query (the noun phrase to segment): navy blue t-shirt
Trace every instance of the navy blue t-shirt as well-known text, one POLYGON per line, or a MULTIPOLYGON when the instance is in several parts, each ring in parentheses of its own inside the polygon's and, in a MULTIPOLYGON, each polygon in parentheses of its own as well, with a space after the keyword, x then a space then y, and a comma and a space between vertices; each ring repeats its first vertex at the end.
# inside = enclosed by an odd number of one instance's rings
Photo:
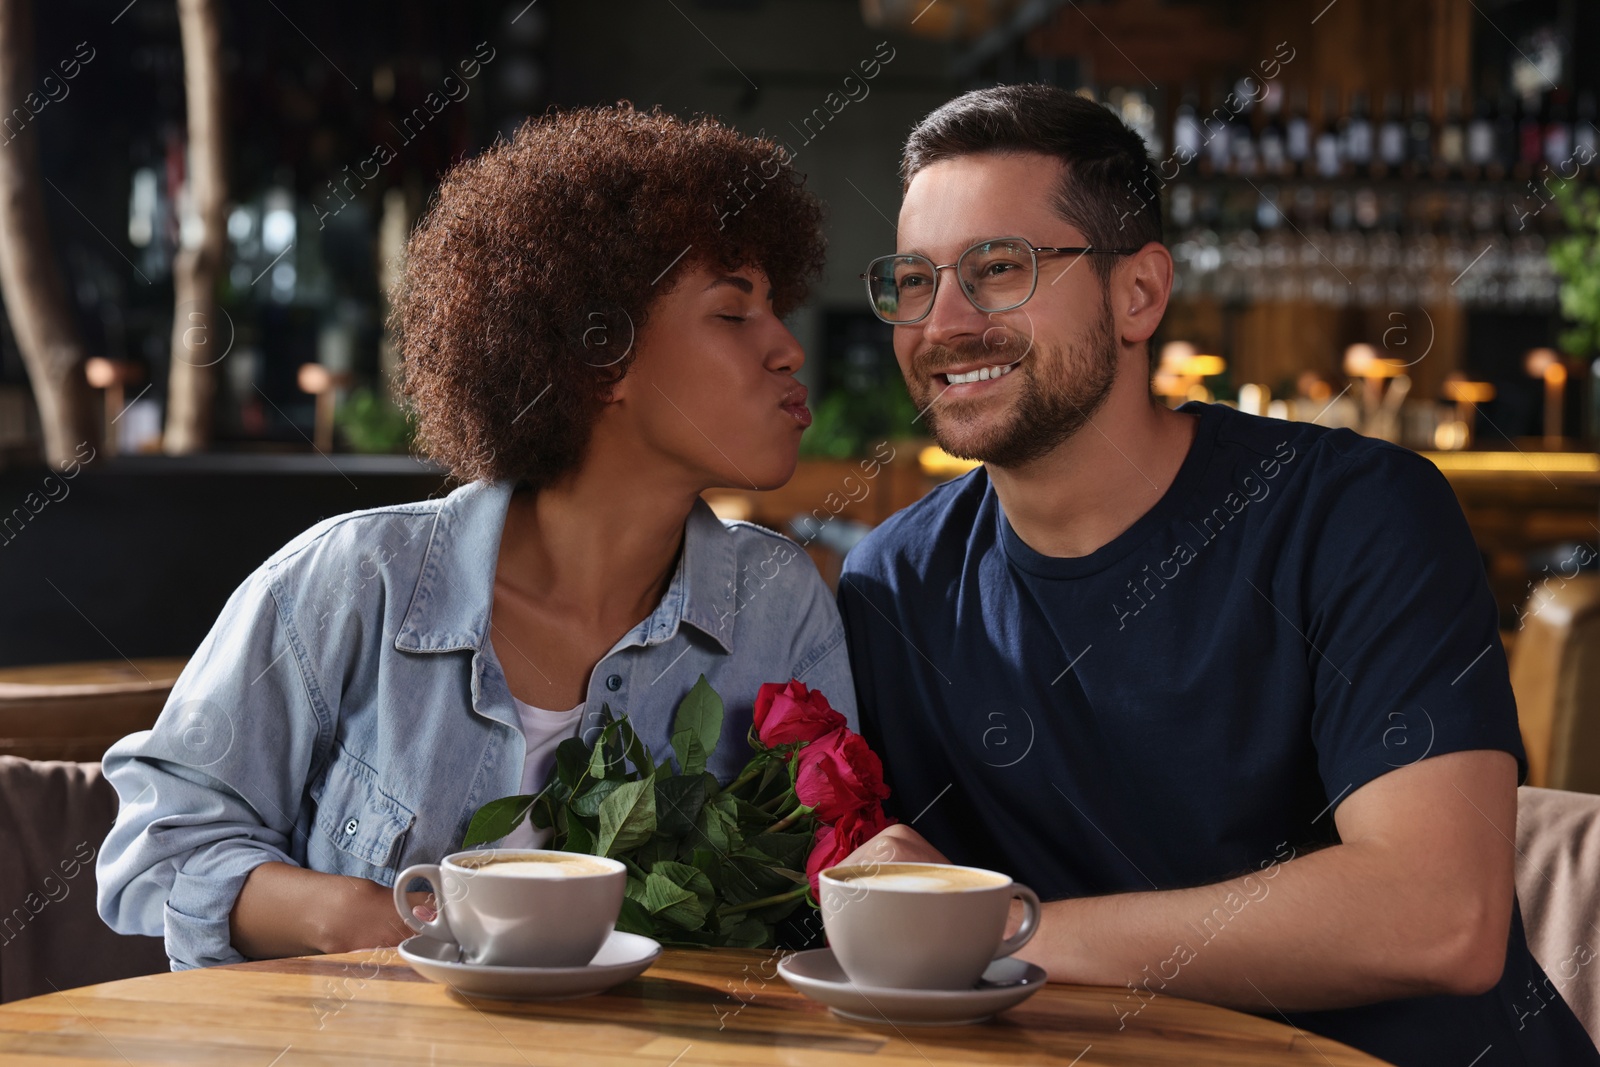
MULTIPOLYGON (((1049 899, 1208 885, 1254 871, 1264 900, 1277 864, 1336 840, 1336 805, 1375 777, 1433 755, 1473 749, 1506 750, 1527 773, 1495 608, 1476 546, 1447 480, 1421 455, 1347 431, 1249 416, 1220 405, 1187 404, 1180 409, 1199 418, 1194 443, 1167 493, 1127 530, 1087 556, 1055 559, 1032 550, 1011 530, 983 468, 936 489, 880 526, 849 555, 839 587, 864 734, 884 760, 894 811, 955 862, 1004 870, 1049 899)), ((1529 953, 1518 916, 1512 924, 1506 969, 1497 989, 1478 997, 1427 997, 1289 1016, 1293 1022, 1406 1067, 1600 1064, 1600 1055, 1529 953)), ((1197 942, 1216 935, 1232 916, 1227 909, 1194 922, 1197 942)))

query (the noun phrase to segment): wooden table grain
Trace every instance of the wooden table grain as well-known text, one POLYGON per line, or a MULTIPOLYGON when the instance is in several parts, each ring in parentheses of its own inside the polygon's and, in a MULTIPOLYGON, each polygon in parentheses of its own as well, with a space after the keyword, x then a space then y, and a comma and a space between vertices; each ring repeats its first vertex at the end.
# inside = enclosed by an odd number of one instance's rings
POLYGON ((1084 1067, 1184 1065, 1188 1067, 1355 1067, 1382 1063, 1337 1042, 1250 1015, 1160 996, 1119 1027, 1118 1007, 1127 1010, 1127 989, 1053 985, 986 1025, 940 1028, 858 1024, 840 1019, 792 990, 776 972, 777 953, 743 950, 669 951, 644 975, 599 996, 556 1003, 510 1003, 462 996, 417 974, 390 948, 339 955, 259 962, 144 977, 64 991, 0 1006, 0 1062, 14 1066, 187 1064, 298 1067, 305 1065, 600 1065, 673 1067, 793 1064, 900 1066, 985 1063, 1084 1067))

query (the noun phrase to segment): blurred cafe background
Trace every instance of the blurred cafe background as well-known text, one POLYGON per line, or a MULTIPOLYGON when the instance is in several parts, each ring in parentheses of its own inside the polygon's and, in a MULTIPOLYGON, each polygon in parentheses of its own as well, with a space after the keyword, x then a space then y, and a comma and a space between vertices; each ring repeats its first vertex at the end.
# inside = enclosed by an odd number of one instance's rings
POLYGON ((713 493, 716 510, 789 532, 833 582, 845 552, 875 523, 966 468, 922 437, 893 359, 888 329, 871 315, 857 276, 869 259, 894 249, 898 151, 912 123, 965 88, 1029 80, 1069 87, 1111 108, 1148 141, 1178 272, 1151 387, 1169 405, 1198 397, 1268 416, 1351 428, 1422 452, 1450 478, 1475 532, 1500 608, 1536 784, 1600 792, 1600 128, 1600 4, 1579 0, 503 0, 220 3, 216 0, 0 1, 0 725, 0 754, 95 761, 111 740, 152 722, 172 681, 234 587, 267 555, 322 516, 442 493, 443 474, 412 455, 411 425, 390 391, 396 368, 384 302, 408 233, 446 168, 550 107, 619 101, 715 116, 784 141, 827 206, 828 274, 790 324, 806 347, 815 418, 795 480, 775 493, 713 493))

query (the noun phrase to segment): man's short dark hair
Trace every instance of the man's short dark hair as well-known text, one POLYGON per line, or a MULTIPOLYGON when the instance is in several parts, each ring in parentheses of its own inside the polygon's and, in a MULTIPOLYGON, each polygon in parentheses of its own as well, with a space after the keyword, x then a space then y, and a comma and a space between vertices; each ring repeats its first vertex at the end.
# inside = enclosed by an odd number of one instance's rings
MULTIPOLYGON (((1055 199, 1056 213, 1083 233, 1089 245, 1100 248, 1137 247, 1163 238, 1157 178, 1142 138, 1103 106, 1067 90, 1040 84, 1002 85, 968 92, 933 111, 912 130, 902 157, 903 189, 921 169, 943 160, 972 154, 1031 152, 1058 158, 1067 166, 1055 199)), ((1111 256, 1089 256, 1103 284, 1118 260, 1111 256)))

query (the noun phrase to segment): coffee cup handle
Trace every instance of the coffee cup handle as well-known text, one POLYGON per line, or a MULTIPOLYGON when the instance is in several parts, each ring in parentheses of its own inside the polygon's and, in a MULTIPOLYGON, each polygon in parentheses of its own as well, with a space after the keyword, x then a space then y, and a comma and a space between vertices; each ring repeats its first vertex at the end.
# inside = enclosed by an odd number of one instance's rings
POLYGON ((1026 886, 1014 883, 1011 889, 1013 898, 1021 900, 1024 904, 1025 912, 1022 923, 1015 934, 1001 942, 992 958, 996 960, 1009 956, 1026 945, 1036 933, 1041 913, 1041 905, 1036 893, 1026 886))
POLYGON ((454 943, 456 939, 446 919, 443 898, 441 871, 438 864, 418 864, 407 868, 397 877, 393 885, 394 904, 403 922, 418 933, 437 940, 454 943), (417 877, 427 881, 433 890, 435 899, 438 904, 436 918, 431 922, 424 922, 412 914, 412 908, 405 889, 417 877))

